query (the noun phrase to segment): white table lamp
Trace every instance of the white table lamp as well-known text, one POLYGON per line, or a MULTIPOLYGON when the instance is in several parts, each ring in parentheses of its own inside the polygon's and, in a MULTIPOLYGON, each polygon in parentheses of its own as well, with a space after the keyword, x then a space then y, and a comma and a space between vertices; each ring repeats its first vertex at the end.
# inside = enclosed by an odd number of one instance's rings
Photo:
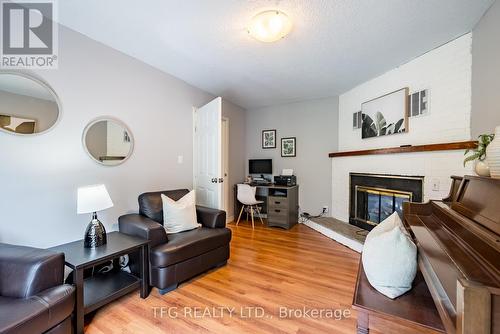
POLYGON ((78 188, 77 213, 79 214, 92 213, 92 219, 86 230, 84 240, 84 248, 95 248, 106 244, 106 231, 104 225, 97 219, 97 212, 113 207, 113 203, 104 184, 97 185, 87 186, 78 188))

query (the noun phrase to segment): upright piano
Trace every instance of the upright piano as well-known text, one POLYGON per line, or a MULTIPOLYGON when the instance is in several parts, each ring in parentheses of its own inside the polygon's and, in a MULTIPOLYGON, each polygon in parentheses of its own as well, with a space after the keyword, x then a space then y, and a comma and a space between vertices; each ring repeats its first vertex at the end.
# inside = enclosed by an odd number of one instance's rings
POLYGON ((418 265, 434 302, 446 332, 455 334, 481 334, 500 333, 500 180, 489 178, 470 176, 454 177, 450 196, 443 201, 431 201, 427 203, 405 203, 403 213, 405 225, 412 236, 418 248, 418 265))

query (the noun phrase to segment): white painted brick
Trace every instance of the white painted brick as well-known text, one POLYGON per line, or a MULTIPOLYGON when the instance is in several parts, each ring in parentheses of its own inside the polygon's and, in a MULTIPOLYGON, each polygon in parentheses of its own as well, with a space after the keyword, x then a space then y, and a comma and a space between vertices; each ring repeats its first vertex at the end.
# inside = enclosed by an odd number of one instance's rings
MULTIPOLYGON (((340 96, 339 101, 339 150, 343 151, 398 146, 408 144, 414 145, 455 141, 470 140, 471 90, 471 67, 472 63, 471 48, 472 34, 467 34, 441 47, 431 51, 397 68, 358 86, 340 96), (430 89, 430 113, 425 116, 410 119, 409 133, 378 138, 362 139, 360 130, 352 130, 352 113, 361 109, 361 103, 403 87, 409 87, 411 91, 430 89)), ((388 155, 348 157, 332 159, 332 216, 344 221, 348 221, 349 199, 349 172, 424 176, 424 200, 441 199, 447 196, 451 182, 450 175, 472 174, 471 164, 464 168, 462 163, 464 158, 463 151, 443 151, 388 155), (440 180, 440 191, 432 191, 432 183, 434 179, 440 180)))
POLYGON ((471 66, 472 62, 471 47, 471 34, 467 34, 445 45, 419 57, 410 62, 356 87, 340 96, 339 101, 339 150, 363 149, 396 146, 407 144, 421 144, 441 142, 445 140, 470 140, 471 86, 471 66), (359 131, 353 131, 351 125, 353 113, 361 108, 362 103, 371 99, 406 86, 412 91, 426 88, 430 90, 430 112, 428 116, 410 119, 410 132, 396 138, 386 137, 361 140, 359 131))

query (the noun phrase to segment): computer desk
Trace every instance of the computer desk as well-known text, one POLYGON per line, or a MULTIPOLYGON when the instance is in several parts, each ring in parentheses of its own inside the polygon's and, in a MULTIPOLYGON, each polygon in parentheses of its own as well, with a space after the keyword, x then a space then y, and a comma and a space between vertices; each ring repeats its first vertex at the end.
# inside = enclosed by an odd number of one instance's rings
MULTIPOLYGON (((264 202, 261 206, 261 212, 264 218, 267 218, 268 226, 279 227, 289 229, 298 223, 299 213, 299 186, 283 186, 271 184, 263 184, 253 183, 248 185, 256 188, 256 199, 264 202)), ((234 209, 235 221, 236 221, 241 211, 242 205, 237 199, 237 185, 234 185, 234 209)))

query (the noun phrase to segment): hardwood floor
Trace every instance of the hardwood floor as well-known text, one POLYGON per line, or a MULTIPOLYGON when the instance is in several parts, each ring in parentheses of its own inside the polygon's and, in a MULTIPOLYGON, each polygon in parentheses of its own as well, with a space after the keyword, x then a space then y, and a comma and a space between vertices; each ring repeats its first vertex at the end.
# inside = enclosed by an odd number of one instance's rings
POLYGON ((237 226, 229 224, 233 232, 231 247, 231 257, 227 265, 197 277, 183 284, 176 290, 162 296, 154 288, 147 299, 141 300, 138 292, 124 297, 98 311, 90 324, 86 326, 86 333, 268 333, 355 333, 356 323, 356 314, 351 305, 360 255, 301 224, 288 231, 280 229, 264 227, 258 222, 254 231, 247 222, 242 222, 237 226), (344 312, 345 317, 340 317, 339 312, 344 312), (303 312, 309 312, 309 317, 303 312))

